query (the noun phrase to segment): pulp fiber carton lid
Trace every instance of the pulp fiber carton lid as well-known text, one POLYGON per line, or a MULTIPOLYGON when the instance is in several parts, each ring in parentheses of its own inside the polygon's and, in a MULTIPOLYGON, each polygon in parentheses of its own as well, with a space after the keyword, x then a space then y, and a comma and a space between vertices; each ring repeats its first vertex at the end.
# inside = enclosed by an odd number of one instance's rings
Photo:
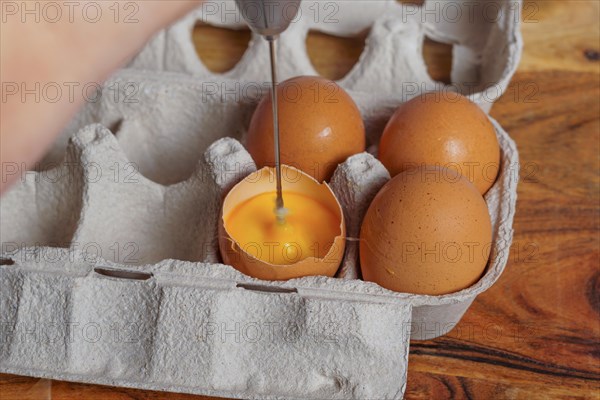
MULTIPOLYGON (((493 1, 425 0, 422 5, 402 3, 396 0, 372 0, 326 1, 304 0, 289 28, 277 40, 279 77, 283 80, 300 75, 319 75, 312 63, 307 49, 306 38, 311 30, 341 37, 349 37, 368 30, 364 50, 356 64, 338 83, 344 88, 356 92, 376 93, 381 96, 400 95, 406 100, 422 92, 449 87, 430 78, 423 54, 423 43, 426 37, 452 46, 453 52, 451 75, 452 87, 466 95, 487 111, 504 92, 518 65, 522 50, 522 40, 519 29, 522 1, 504 0, 493 1)), ((196 52, 192 38, 192 31, 199 22, 224 28, 239 29, 247 27, 233 0, 207 1, 176 24, 160 32, 130 64, 131 68, 146 70, 178 72, 192 75, 209 82, 222 78, 231 79, 242 85, 268 83, 270 78, 267 42, 254 33, 244 54, 232 69, 222 74, 213 73, 203 63, 196 52)))

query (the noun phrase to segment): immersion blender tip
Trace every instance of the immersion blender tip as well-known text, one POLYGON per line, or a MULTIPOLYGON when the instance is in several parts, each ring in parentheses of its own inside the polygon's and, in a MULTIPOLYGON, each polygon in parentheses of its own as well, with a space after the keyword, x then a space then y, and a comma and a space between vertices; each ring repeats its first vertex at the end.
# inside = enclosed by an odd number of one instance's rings
POLYGON ((274 211, 275 211, 277 222, 280 225, 284 225, 286 222, 286 216, 288 215, 289 211, 287 208, 283 207, 276 207, 274 211))

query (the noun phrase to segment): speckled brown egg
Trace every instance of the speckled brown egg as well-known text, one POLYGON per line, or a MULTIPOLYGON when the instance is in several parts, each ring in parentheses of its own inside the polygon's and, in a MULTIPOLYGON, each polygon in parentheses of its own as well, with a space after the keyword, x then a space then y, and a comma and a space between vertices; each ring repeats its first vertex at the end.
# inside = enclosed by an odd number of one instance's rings
POLYGON ((400 106, 387 124, 379 144, 379 158, 393 176, 403 171, 423 165, 435 165, 452 169, 465 176, 475 185, 481 194, 485 194, 495 181, 499 170, 500 150, 494 127, 485 113, 474 103, 460 94, 444 92, 430 92, 417 97, 400 106))
POLYGON ((433 295, 452 293, 468 287, 477 282, 483 274, 489 258, 492 235, 491 221, 486 204, 476 187, 464 177, 449 169, 428 166, 413 170, 402 172, 389 181, 376 196, 365 215, 360 235, 360 260, 363 280, 375 282, 388 289, 400 292, 433 295))
MULTIPOLYGON (((312 176, 320 182, 329 180, 337 166, 350 156, 365 151, 365 129, 359 110, 350 96, 334 82, 320 77, 303 76, 290 79, 278 85, 278 94, 280 134, 281 162, 299 169, 312 176)), ((253 115, 246 139, 246 146, 258 167, 274 166, 274 152, 272 98, 269 93, 259 104, 253 115)))

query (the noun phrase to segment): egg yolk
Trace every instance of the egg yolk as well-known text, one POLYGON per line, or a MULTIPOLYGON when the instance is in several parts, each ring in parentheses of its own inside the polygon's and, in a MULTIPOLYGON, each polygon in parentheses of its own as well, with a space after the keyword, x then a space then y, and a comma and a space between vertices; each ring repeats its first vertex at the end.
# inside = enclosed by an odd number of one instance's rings
POLYGON ((322 258, 328 253, 334 241, 335 237, 340 235, 340 220, 328 207, 309 197, 302 194, 292 192, 284 193, 284 200, 287 211, 284 223, 279 223, 276 218, 275 207, 276 192, 271 192, 258 195, 247 200, 236 207, 224 220, 225 227, 232 239, 238 243, 242 250, 260 260, 277 265, 290 265, 309 257, 322 258))

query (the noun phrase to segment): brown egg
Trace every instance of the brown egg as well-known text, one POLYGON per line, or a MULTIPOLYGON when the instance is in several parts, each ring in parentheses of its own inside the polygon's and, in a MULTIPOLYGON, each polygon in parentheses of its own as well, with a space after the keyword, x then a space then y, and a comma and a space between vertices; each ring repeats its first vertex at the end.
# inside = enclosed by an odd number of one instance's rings
POLYGON ((465 176, 475 185, 481 194, 485 194, 495 181, 498 173, 500 160, 500 150, 494 127, 487 116, 478 106, 462 95, 454 93, 430 92, 417 97, 401 105, 387 124, 379 144, 379 158, 393 176, 403 171, 423 165, 435 165, 452 169, 465 176))
MULTIPOLYGON (((290 79, 278 85, 281 162, 299 169, 309 174, 320 182, 329 180, 337 166, 350 156, 365 151, 365 129, 359 110, 350 96, 334 82, 320 77, 303 76, 290 79)), ((246 140, 246 147, 259 167, 274 165, 274 144, 273 133, 272 100, 270 94, 263 98, 253 115, 246 140)))
POLYGON ((375 197, 364 218, 360 236, 360 258, 363 280, 375 282, 388 289, 400 292, 433 295, 452 293, 471 286, 479 280, 483 273, 489 258, 492 233, 491 222, 486 204, 477 189, 464 177, 449 169, 429 166, 401 173, 388 182, 375 197))

